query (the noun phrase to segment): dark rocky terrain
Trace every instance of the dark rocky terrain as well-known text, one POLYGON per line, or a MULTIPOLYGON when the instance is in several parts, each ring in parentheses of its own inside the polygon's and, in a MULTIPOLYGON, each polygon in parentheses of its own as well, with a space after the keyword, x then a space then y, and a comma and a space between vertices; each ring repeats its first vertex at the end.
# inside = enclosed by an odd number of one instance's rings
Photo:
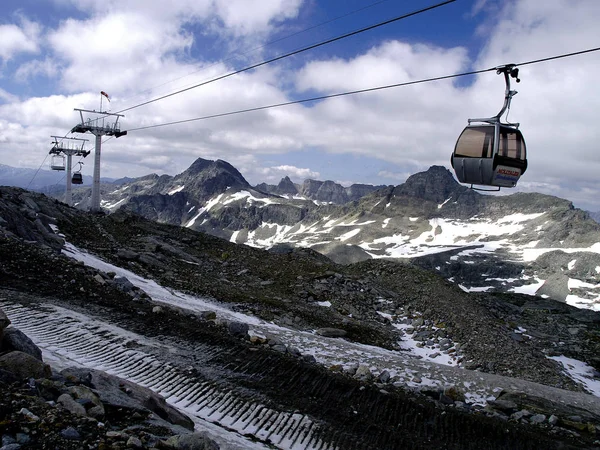
MULTIPOLYGON (((301 249, 280 253, 243 246, 177 226, 160 224, 122 211, 111 215, 89 215, 43 196, 12 188, 0 188, 0 297, 11 304, 20 303, 41 312, 46 302, 103 320, 152 338, 177 342, 180 347, 217 346, 219 356, 195 364, 193 376, 220 380, 234 393, 257 396, 278 410, 301 410, 319 423, 322 438, 343 448, 481 448, 482 443, 491 448, 593 448, 600 419, 600 408, 588 409, 508 390, 484 408, 468 405, 459 390, 422 390, 419 396, 382 372, 375 379, 366 371, 321 367, 284 344, 246 337, 244 329, 215 319, 214 313, 196 314, 161 304, 160 321, 156 321, 156 304, 146 293, 111 274, 87 267, 60 253, 65 241, 50 228, 55 225, 70 243, 165 286, 225 302, 231 308, 297 330, 333 330, 346 340, 394 349, 410 334, 438 342, 444 339, 460 342, 460 371, 509 376, 575 392, 583 390, 546 356, 561 354, 586 362, 600 370, 600 315, 547 299, 515 294, 467 294, 439 276, 410 264, 381 260, 341 266, 311 250, 301 249), (402 331, 391 325, 398 320, 410 320, 412 330, 402 331), (331 308, 316 307, 317 302, 331 302, 331 308), (515 331, 526 328, 526 335, 515 331)), ((56 416, 56 408, 34 394, 28 380, 2 383, 4 416, 26 428, 21 408, 27 408, 39 417, 56 416)), ((93 443, 108 437, 89 433, 82 421, 61 411, 61 425, 71 425, 93 443)), ((3 429, 2 433, 16 437, 15 426, 3 429)), ((133 424, 126 416, 117 428, 133 424)))

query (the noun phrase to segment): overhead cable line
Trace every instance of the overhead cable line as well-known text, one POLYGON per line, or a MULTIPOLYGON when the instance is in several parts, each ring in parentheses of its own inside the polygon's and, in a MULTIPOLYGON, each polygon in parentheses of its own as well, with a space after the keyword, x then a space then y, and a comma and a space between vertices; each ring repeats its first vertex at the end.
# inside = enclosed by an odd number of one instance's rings
POLYGON ((37 170, 34 174, 30 181, 25 189, 27 189, 28 190, 33 181, 45 163, 47 158, 48 158, 48 153, 37 170))
POLYGON ((426 12, 454 2, 457 0, 447 0, 440 3, 424 8, 357 30, 290 52, 249 66, 217 77, 194 85, 141 103, 122 110, 117 113, 121 113, 162 100, 187 91, 233 76, 286 58, 341 40, 400 20, 426 12))
POLYGON ((232 51, 222 60, 209 65, 202 68, 181 76, 148 89, 144 90, 139 94, 149 93, 152 89, 159 88, 166 85, 203 71, 218 64, 232 60, 237 55, 243 56, 248 54, 265 48, 270 45, 286 40, 290 38, 318 28, 341 19, 389 1, 391 0, 380 0, 373 3, 351 11, 317 24, 308 27, 301 30, 285 36, 269 41, 264 44, 254 48, 243 51, 240 49, 232 51))
MULTIPOLYGON (((357 90, 314 97, 298 100, 268 105, 199 117, 164 123, 129 129, 128 132, 143 130, 197 121, 228 116, 286 106, 352 95, 382 90, 443 80, 479 74, 492 71, 496 71, 499 66, 495 67, 466 72, 411 81, 376 87, 357 90)), ((599 51, 600 47, 538 59, 515 64, 515 66, 522 66, 540 63, 574 56, 599 51)))

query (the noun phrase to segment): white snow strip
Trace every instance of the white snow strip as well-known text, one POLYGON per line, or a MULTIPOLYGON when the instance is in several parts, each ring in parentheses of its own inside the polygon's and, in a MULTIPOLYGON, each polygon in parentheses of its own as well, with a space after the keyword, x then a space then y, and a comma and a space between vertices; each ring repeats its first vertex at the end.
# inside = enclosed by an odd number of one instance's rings
POLYGON ((476 287, 466 288, 466 291, 469 292, 486 292, 490 290, 495 288, 492 286, 485 286, 483 287, 476 287))
POLYGON ((388 218, 384 219, 384 220, 382 224, 382 228, 386 228, 388 225, 391 219, 392 218, 388 218))
POLYGON ((197 312, 212 310, 223 317, 233 320, 240 320, 245 321, 251 324, 260 323, 260 319, 232 311, 223 306, 219 305, 207 298, 196 297, 162 287, 152 280, 145 279, 130 271, 105 262, 95 256, 78 249, 70 243, 66 243, 62 253, 72 258, 83 262, 87 265, 106 272, 115 272, 118 276, 127 278, 130 282, 144 291, 156 302, 178 306, 197 312))
POLYGON ((598 397, 600 397, 600 380, 593 375, 597 374, 594 368, 584 362, 561 355, 562 356, 550 357, 550 359, 560 362, 563 366, 567 374, 574 380, 582 384, 589 392, 598 397))
POLYGON ((239 233, 239 230, 237 230, 233 232, 231 237, 230 238, 230 242, 235 243, 236 243, 237 237, 239 233))
POLYGON ((580 280, 572 278, 569 278, 568 283, 568 288, 569 290, 581 288, 593 289, 597 289, 600 288, 600 284, 596 284, 596 285, 590 283, 584 282, 580 280))
POLYGON ((254 202, 258 202, 263 203, 266 205, 273 204, 279 204, 271 198, 260 198, 253 196, 249 191, 243 190, 232 194, 222 203, 226 205, 233 202, 239 200, 246 198, 246 201, 251 204, 254 202))
POLYGON ((409 217, 409 220, 412 222, 418 221, 420 219, 417 217, 409 217))
POLYGON ((451 197, 447 199, 443 202, 444 203, 438 205, 438 209, 440 209, 449 201, 450 201, 452 197, 451 197))
POLYGON ((543 254, 554 251, 561 251, 569 254, 573 253, 582 252, 600 253, 600 242, 598 242, 587 248, 548 248, 528 249, 524 250, 522 258, 524 262, 529 262, 534 261, 543 254))
POLYGON ((573 260, 569 262, 567 268, 568 266, 568 270, 573 270, 573 269, 575 266, 575 264, 577 260, 575 259, 573 259, 573 260))
POLYGON ((596 273, 600 274, 600 266, 597 266, 595 269, 596 273))
POLYGON ((332 305, 330 301, 325 301, 321 302, 317 302, 318 305, 324 307, 331 307, 331 305, 332 305))
POLYGON ((170 196, 181 191, 185 188, 185 185, 181 185, 174 188, 166 194, 169 195, 171 195, 170 196))
POLYGON ((122 203, 128 199, 124 198, 112 204, 109 204, 107 201, 103 201, 101 202, 103 207, 109 209, 113 209, 115 208, 122 203))
POLYGON ((349 239, 350 239, 360 233, 361 229, 359 228, 352 230, 338 237, 335 238, 343 242, 349 239))
POLYGON ((545 280, 540 280, 542 279, 535 278, 536 281, 533 283, 509 289, 509 292, 519 293, 524 294, 531 295, 535 295, 538 289, 544 284, 545 280))

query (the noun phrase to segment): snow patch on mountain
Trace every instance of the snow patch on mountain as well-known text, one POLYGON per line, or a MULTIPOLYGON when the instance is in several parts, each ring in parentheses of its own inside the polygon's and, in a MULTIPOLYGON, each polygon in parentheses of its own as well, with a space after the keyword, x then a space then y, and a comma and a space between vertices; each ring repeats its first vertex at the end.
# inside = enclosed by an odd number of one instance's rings
POLYGON ((534 261, 540 256, 546 253, 558 250, 567 253, 587 252, 596 253, 600 254, 600 241, 588 247, 582 248, 542 248, 526 249, 522 251, 522 260, 526 262, 534 261))
POLYGON ((566 373, 574 380, 582 384, 585 388, 594 395, 600 397, 600 381, 598 378, 598 373, 595 369, 584 362, 561 355, 549 358, 562 364, 566 373))
POLYGON ((168 192, 167 191, 167 195, 173 195, 177 193, 182 191, 185 187, 185 185, 179 185, 181 186, 177 186, 168 192))

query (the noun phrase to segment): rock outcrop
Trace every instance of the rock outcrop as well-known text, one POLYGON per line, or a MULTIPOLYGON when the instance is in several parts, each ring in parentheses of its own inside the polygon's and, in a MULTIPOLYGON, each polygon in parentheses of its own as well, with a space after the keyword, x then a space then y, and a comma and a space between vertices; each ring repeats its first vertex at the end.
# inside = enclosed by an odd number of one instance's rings
POLYGON ((60 372, 54 371, 41 359, 42 352, 27 336, 12 327, 5 313, 0 308, 0 368, 0 435, 3 448, 59 448, 63 449, 88 448, 163 448, 183 450, 194 448, 218 450, 219 446, 205 434, 193 433, 194 423, 186 416, 167 404, 162 397, 148 389, 98 370, 75 368, 65 369, 60 372))

